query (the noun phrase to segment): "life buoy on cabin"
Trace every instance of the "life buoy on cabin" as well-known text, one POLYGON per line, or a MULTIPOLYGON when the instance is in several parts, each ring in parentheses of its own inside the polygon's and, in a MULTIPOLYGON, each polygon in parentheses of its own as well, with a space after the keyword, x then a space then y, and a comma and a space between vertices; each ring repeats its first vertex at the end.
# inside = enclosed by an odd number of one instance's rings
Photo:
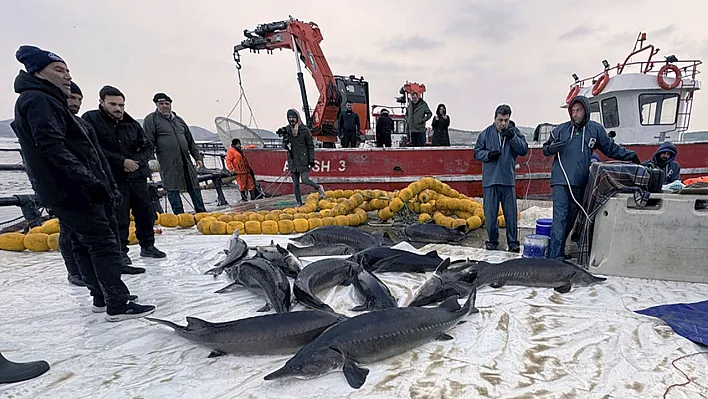
POLYGON ((670 90, 676 88, 680 84, 681 80, 681 74, 680 70, 676 65, 670 64, 665 64, 659 71, 657 77, 658 83, 661 88, 666 90, 670 90), (674 83, 668 84, 665 79, 668 71, 673 71, 675 75, 674 83))
POLYGON ((576 86, 571 87, 571 88, 566 98, 566 104, 568 104, 569 105, 572 100, 577 96, 580 90, 580 87, 576 85, 576 86))
POLYGON ((592 89, 592 95, 595 96, 599 95, 606 87, 609 82, 610 77, 607 71, 605 71, 603 75, 597 80, 592 89))

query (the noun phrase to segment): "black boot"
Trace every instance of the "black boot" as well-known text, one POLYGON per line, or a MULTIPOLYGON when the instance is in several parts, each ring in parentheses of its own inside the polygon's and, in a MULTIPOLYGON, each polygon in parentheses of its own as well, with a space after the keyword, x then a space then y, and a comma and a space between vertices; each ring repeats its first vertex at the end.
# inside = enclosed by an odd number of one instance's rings
POLYGON ((130 265, 132 264, 132 260, 130 258, 127 253, 122 252, 121 254, 121 258, 124 266, 130 265))
POLYGON ((154 247, 154 245, 152 245, 141 249, 140 255, 141 257, 162 258, 166 257, 166 254, 163 252, 154 247))
POLYGON ((242 190, 241 192, 240 190, 242 202, 247 202, 248 200, 247 195, 245 190, 242 190))
POLYGON ((251 195, 251 199, 254 200, 258 198, 259 194, 257 190, 258 189, 254 189, 250 191, 251 195))
POLYGON ((49 364, 45 361, 37 361, 21 363, 12 362, 8 360, 0 353, 0 384, 5 383, 14 383, 29 380, 37 377, 47 372, 50 368, 49 364))
POLYGON ((68 281, 75 286, 86 287, 86 285, 81 276, 82 275, 75 274, 71 274, 69 275, 68 276, 68 281))
POLYGON ((134 267, 126 265, 124 265, 121 274, 130 274, 128 275, 140 274, 145 273, 146 269, 141 267, 134 267))

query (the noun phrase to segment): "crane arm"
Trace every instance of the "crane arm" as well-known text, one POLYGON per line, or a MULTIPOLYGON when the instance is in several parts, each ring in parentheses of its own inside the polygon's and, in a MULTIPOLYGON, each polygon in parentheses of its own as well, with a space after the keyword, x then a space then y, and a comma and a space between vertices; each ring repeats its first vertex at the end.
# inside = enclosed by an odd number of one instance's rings
POLYGON ((289 49, 294 51, 299 60, 303 63, 314 79, 320 95, 311 116, 303 83, 300 72, 299 77, 304 111, 306 115, 306 121, 313 131, 313 135, 336 135, 334 127, 338 114, 342 99, 341 95, 337 89, 335 78, 320 46, 323 37, 317 24, 313 22, 306 23, 292 18, 287 20, 258 25, 254 31, 244 30, 245 39, 233 48, 235 56, 242 50, 248 49, 253 52, 264 50, 271 52, 276 49, 289 49))

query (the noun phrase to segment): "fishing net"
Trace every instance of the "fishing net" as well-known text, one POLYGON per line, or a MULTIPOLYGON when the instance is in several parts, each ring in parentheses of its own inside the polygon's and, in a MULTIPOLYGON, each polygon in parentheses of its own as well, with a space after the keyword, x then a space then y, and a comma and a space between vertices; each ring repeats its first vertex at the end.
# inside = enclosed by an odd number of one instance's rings
POLYGON ((214 119, 218 135, 224 147, 228 149, 230 147, 232 139, 239 138, 243 147, 250 146, 254 146, 257 148, 264 148, 264 141, 254 130, 243 124, 227 117, 218 117, 214 119))

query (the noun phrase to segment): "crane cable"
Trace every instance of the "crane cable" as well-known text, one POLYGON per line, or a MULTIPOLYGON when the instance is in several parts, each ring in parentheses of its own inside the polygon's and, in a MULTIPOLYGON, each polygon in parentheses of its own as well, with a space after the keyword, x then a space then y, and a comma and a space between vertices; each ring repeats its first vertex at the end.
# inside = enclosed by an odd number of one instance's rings
POLYGON ((227 121, 237 107, 240 106, 239 115, 239 122, 243 122, 243 102, 245 102, 247 106, 250 113, 250 117, 249 122, 247 127, 253 123, 258 131, 260 130, 252 109, 246 95, 242 82, 240 56, 238 53, 234 53, 234 59, 237 72, 239 88, 240 88, 240 95, 238 99, 231 110, 226 117, 227 121))

